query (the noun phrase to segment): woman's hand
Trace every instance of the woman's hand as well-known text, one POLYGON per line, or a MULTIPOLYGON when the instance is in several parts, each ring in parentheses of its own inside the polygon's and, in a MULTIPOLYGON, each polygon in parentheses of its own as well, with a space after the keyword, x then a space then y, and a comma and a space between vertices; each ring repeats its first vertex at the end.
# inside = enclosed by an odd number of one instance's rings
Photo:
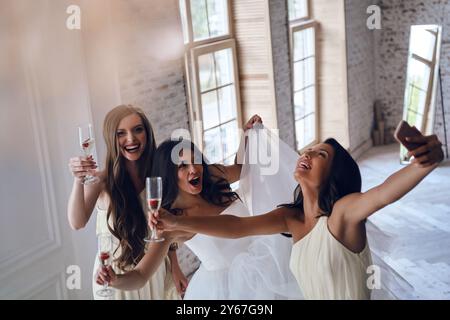
POLYGON ((421 167, 427 167, 433 165, 442 161, 444 157, 442 148, 442 144, 439 140, 436 135, 431 135, 429 136, 418 136, 414 137, 406 138, 408 142, 417 143, 422 145, 414 150, 408 152, 408 157, 414 156, 414 160, 411 162, 416 164, 421 167))
POLYGON ((102 285, 108 284, 112 285, 117 279, 117 275, 116 274, 113 270, 111 266, 100 266, 97 272, 96 281, 97 284, 102 285))
POLYGON ((96 162, 94 161, 92 156, 90 156, 86 158, 84 157, 75 157, 70 159, 69 162, 69 167, 72 174, 77 181, 82 182, 86 175, 91 174, 89 175, 94 175, 97 168, 96 162))
POLYGON ((177 216, 176 216, 172 214, 168 211, 162 208, 160 208, 158 212, 157 211, 154 215, 150 215, 149 223, 149 227, 151 228, 155 228, 159 231, 173 231, 177 230, 177 220, 178 220, 177 216))
POLYGON ((177 290, 181 297, 184 297, 185 292, 187 288, 189 281, 185 276, 178 264, 174 265, 172 265, 172 275, 175 286, 177 290))
POLYGON ((259 123, 263 124, 262 119, 259 115, 253 115, 248 121, 244 127, 244 132, 252 128, 253 128, 254 124, 259 123))

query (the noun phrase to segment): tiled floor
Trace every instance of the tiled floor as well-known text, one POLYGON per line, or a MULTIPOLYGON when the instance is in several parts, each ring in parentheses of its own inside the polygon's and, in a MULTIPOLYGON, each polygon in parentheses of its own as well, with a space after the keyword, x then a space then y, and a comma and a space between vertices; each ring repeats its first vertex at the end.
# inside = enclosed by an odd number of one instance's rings
MULTIPOLYGON (((400 298, 439 299, 450 299, 450 163, 446 162, 436 169, 408 194, 398 201, 374 214, 370 219, 382 232, 388 234, 388 238, 378 240, 371 245, 375 251, 380 252, 387 264, 402 276, 412 287, 397 290, 394 295, 400 298)), ((358 160, 360 166, 363 182, 363 191, 382 183, 388 176, 402 167, 399 163, 399 145, 388 145, 390 146, 375 147, 358 160)))

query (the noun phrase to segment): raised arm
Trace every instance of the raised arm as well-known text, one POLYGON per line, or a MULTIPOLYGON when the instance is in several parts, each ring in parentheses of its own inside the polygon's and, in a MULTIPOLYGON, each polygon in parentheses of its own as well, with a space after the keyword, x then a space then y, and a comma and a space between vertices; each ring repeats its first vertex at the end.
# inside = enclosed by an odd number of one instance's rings
MULTIPOLYGON (((212 173, 216 175, 224 178, 231 184, 237 181, 239 181, 242 168, 242 163, 239 163, 237 155, 233 164, 225 166, 223 165, 218 165, 210 166, 212 173), (217 167, 221 169, 217 171, 217 167)), ((262 118, 258 115, 253 115, 243 127, 244 133, 248 130, 252 128, 257 123, 262 123, 262 118)), ((247 143, 245 139, 245 147, 247 143)))
POLYGON ((197 217, 175 216, 162 209, 159 212, 151 221, 158 229, 167 231, 178 230, 194 233, 200 233, 212 236, 226 238, 238 238, 256 235, 264 235, 275 234, 284 232, 288 232, 287 217, 292 214, 292 209, 284 208, 278 208, 268 213, 261 215, 249 217, 240 217, 232 215, 208 216, 197 217))
POLYGON ((410 141, 422 143, 427 143, 408 154, 415 156, 413 163, 391 175, 382 184, 371 189, 364 193, 354 194, 348 196, 342 199, 343 207, 343 212, 348 221, 359 222, 364 220, 380 209, 398 200, 410 191, 428 175, 432 171, 437 167, 439 162, 443 159, 441 144, 435 135, 426 137, 419 137, 410 141))
MULTIPOLYGON (((86 158, 88 159, 78 157, 70 159, 69 167, 74 177, 74 180, 71 193, 69 198, 67 211, 69 223, 72 229, 77 230, 83 228, 88 222, 93 211, 98 198, 104 187, 102 182, 86 186, 82 184, 83 178, 85 177, 89 170, 95 170, 97 164, 90 158, 86 158)), ((102 178, 103 173, 97 173, 102 178)))

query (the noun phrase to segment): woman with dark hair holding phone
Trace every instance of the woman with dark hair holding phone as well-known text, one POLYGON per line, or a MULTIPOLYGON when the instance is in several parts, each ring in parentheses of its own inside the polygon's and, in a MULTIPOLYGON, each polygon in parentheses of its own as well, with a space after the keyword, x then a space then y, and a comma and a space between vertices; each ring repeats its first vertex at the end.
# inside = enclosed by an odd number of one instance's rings
MULTIPOLYGON (((369 299, 371 291, 367 285, 367 268, 373 263, 367 241, 366 226, 366 219, 382 208, 398 200, 411 190, 438 165, 443 158, 441 144, 435 136, 420 136, 408 139, 423 146, 410 152, 410 156, 415 156, 413 163, 393 174, 383 183, 365 192, 361 193, 361 175, 357 164, 346 150, 335 139, 329 139, 308 149, 298 158, 297 163, 284 162, 283 165, 295 167, 294 176, 297 185, 292 203, 281 205, 268 213, 252 217, 240 217, 232 215, 207 216, 175 216, 162 209, 151 222, 153 226, 166 231, 176 230, 206 234, 211 236, 237 239, 249 236, 275 234, 289 232, 292 236, 294 242, 290 255, 290 267, 305 298, 310 299, 369 299)), ((273 190, 290 181, 288 176, 277 184, 269 187, 273 190)), ((290 154, 281 154, 280 159, 288 159, 290 154)))

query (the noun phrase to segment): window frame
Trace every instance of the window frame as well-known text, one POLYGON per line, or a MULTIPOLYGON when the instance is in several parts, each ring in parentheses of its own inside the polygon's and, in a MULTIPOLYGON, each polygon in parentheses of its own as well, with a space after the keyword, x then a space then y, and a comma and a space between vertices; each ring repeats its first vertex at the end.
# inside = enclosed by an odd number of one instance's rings
MULTIPOLYGON (((406 108, 404 118, 411 112, 415 113, 421 117, 421 125, 419 129, 422 132, 427 132, 428 125, 429 119, 429 113, 432 102, 435 100, 436 91, 432 89, 435 85, 436 77, 435 73, 436 69, 437 57, 437 52, 439 45, 440 30, 436 31, 426 30, 429 32, 434 34, 435 38, 435 44, 432 57, 434 59, 429 60, 411 51, 408 56, 408 67, 411 61, 416 61, 423 64, 428 67, 430 72, 427 86, 426 91, 425 105, 424 106, 423 114, 419 114, 415 111, 411 110, 409 106, 406 108)), ((409 82, 408 82, 406 90, 414 84, 409 82)), ((407 77, 408 81, 410 76, 408 72, 407 77)), ((410 99, 412 96, 412 92, 409 97, 410 99)))
MULTIPOLYGON (((188 35, 188 41, 185 45, 187 51, 195 47, 204 45, 209 43, 216 42, 228 39, 234 37, 234 29, 232 23, 232 14, 231 0, 226 0, 227 4, 228 20, 228 34, 220 36, 212 37, 212 38, 194 41, 193 31, 193 27, 191 11, 191 0, 178 0, 180 1, 184 1, 185 5, 186 13, 185 11, 188 32, 187 37, 188 35)), ((181 12, 181 10, 178 11, 181 12)), ((184 42, 184 36, 183 39, 184 42)))
POLYGON ((319 86, 318 79, 319 69, 318 56, 319 58, 317 35, 319 25, 317 21, 300 19, 290 23, 289 27, 290 65, 292 71, 291 74, 291 81, 292 85, 291 89, 292 95, 292 102, 291 100, 293 114, 294 126, 294 130, 295 149, 300 152, 318 143, 319 142, 320 132, 319 128, 320 122, 319 93, 319 86), (296 131, 295 106, 294 101, 295 92, 294 88, 295 84, 294 53, 294 33, 300 31, 305 30, 313 27, 314 33, 314 66, 315 70, 314 75, 314 85, 315 89, 314 95, 315 99, 314 103, 315 125, 314 140, 302 148, 298 150, 297 136, 296 131))
POLYGON ((291 20, 289 16, 289 0, 287 0, 287 5, 288 23, 291 24, 297 24, 305 21, 312 20, 311 17, 311 4, 310 0, 304 0, 306 3, 306 15, 302 17, 296 18, 291 20))
MULTIPOLYGON (((198 57, 202 55, 212 53, 226 49, 231 49, 233 60, 233 84, 235 88, 236 118, 238 129, 242 128, 242 115, 239 85, 239 76, 237 62, 237 58, 236 43, 234 39, 226 39, 228 40, 223 40, 216 43, 212 43, 196 47, 190 50, 190 56, 191 60, 190 63, 195 73, 192 87, 194 95, 192 101, 194 105, 192 108, 194 119, 201 122, 201 126, 194 128, 201 132, 195 132, 196 142, 203 151, 204 149, 204 134, 205 130, 203 124, 203 118, 201 96, 202 95, 200 85, 199 70, 198 57)), ((219 126, 225 123, 219 122, 219 126)))
MULTIPOLYGON (((186 84, 187 101, 190 131, 192 136, 192 141, 203 151, 205 146, 204 141, 204 129, 202 107, 200 83, 198 57, 202 55, 230 48, 232 53, 234 80, 236 115, 237 126, 238 130, 242 130, 242 112, 238 64, 236 42, 234 38, 233 18, 231 0, 226 0, 228 17, 228 34, 201 40, 194 41, 191 8, 191 0, 183 0, 179 0, 178 4, 181 21, 183 19, 180 4, 183 1, 185 6, 185 14, 187 30, 187 42, 185 43, 184 72, 186 84)), ((219 127, 227 122, 223 123, 219 122, 219 127)), ((223 157, 222 161, 227 159, 223 157)))

